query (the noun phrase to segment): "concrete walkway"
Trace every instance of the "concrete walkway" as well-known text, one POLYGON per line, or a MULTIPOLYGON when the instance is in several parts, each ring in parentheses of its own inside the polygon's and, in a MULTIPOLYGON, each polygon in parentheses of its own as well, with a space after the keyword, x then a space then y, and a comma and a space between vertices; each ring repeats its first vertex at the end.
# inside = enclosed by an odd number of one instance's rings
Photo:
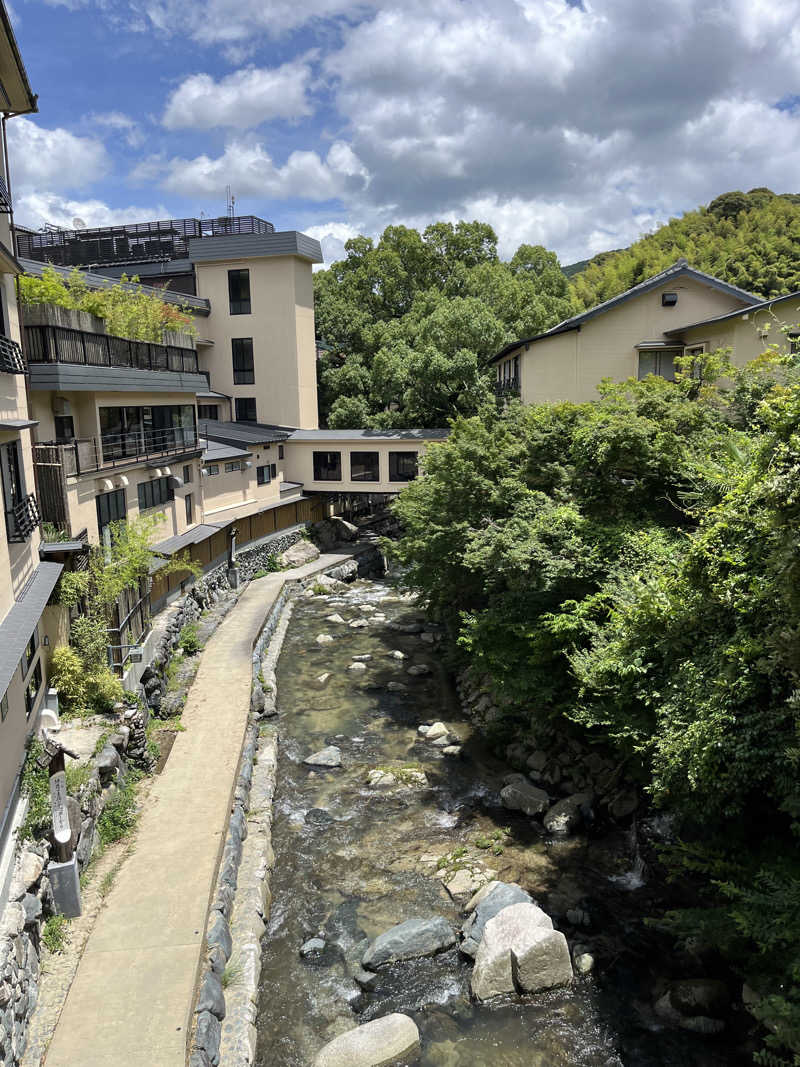
POLYGON ((178 733, 164 770, 154 783, 136 833, 134 853, 124 863, 88 941, 44 1062, 49 1067, 184 1067, 197 979, 203 953, 206 921, 231 807, 233 790, 249 714, 252 649, 284 581, 311 576, 352 557, 350 551, 323 555, 314 563, 252 581, 207 644, 182 716, 185 732, 178 733))

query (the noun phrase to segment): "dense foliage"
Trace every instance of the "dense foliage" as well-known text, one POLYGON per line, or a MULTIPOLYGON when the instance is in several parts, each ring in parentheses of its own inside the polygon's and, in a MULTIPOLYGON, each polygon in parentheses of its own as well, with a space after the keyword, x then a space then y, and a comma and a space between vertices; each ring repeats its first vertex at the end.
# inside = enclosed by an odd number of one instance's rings
POLYGON ((628 248, 599 255, 571 279, 574 295, 581 308, 588 308, 625 290, 664 269, 683 256, 694 267, 712 274, 753 293, 768 297, 800 290, 800 262, 796 253, 800 239, 800 194, 777 195, 761 187, 747 193, 735 191, 722 194, 705 207, 687 213, 637 241, 628 248))
POLYGON ((573 313, 567 281, 554 254, 539 246, 522 245, 507 264, 498 258, 496 236, 489 226, 478 222, 436 223, 421 232, 401 226, 387 227, 377 244, 363 236, 346 243, 347 258, 315 274, 316 331, 328 346, 319 363, 320 416, 331 427, 442 427, 453 414, 474 414, 490 395, 491 379, 485 362, 509 341, 540 332, 573 313))
POLYGON ((93 290, 89 288, 81 271, 76 268, 65 279, 51 266, 45 266, 41 277, 22 275, 19 280, 20 299, 24 305, 39 304, 51 304, 70 309, 84 311, 103 319, 109 334, 133 340, 162 343, 167 332, 181 332, 197 335, 192 318, 176 306, 162 300, 155 294, 140 287, 130 288, 127 277, 107 289, 93 290))
POLYGON ((672 859, 697 878, 706 907, 666 917, 673 930, 707 937, 762 997, 757 1010, 775 1047, 800 1051, 800 435, 800 370, 773 352, 742 371, 732 370, 719 352, 684 370, 674 384, 656 377, 605 386, 597 403, 484 408, 478 415, 456 420, 449 440, 428 450, 424 476, 404 490, 395 506, 406 531, 394 550, 410 581, 452 627, 462 650, 508 702, 507 729, 524 733, 542 721, 614 745, 658 805, 674 814, 683 840, 672 859))

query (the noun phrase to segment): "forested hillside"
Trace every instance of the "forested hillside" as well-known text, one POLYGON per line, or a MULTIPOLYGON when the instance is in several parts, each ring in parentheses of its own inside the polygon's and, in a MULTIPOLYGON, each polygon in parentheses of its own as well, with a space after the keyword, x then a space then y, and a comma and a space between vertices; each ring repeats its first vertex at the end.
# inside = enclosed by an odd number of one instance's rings
POLYGON ((740 372, 713 355, 672 383, 656 377, 606 387, 596 404, 487 407, 477 416, 457 419, 450 439, 427 452, 424 477, 409 486, 394 505, 406 531, 394 550, 409 582, 449 626, 462 662, 491 682, 505 716, 492 726, 497 746, 541 736, 542 728, 612 748, 655 806, 672 817, 673 844, 664 859, 674 874, 693 887, 696 906, 655 918, 704 961, 723 956, 730 970, 749 986, 767 1046, 758 1062, 776 1066, 800 1063, 800 498, 800 371, 791 358, 772 355, 740 372))
POLYGON ((759 295, 768 297, 800 290, 800 194, 775 194, 767 189, 755 189, 747 193, 736 191, 721 194, 707 206, 685 214, 637 241, 627 249, 598 255, 570 279, 579 308, 588 308, 625 290, 668 266, 680 257, 685 257, 691 265, 759 295))

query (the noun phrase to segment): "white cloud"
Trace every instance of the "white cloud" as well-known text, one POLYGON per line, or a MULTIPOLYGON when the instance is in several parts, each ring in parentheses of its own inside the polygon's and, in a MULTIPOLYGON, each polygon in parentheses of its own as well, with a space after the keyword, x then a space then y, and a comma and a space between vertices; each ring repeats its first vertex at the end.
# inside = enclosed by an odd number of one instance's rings
POLYGON ((366 172, 349 147, 334 142, 324 160, 314 151, 293 151, 283 165, 276 165, 262 143, 231 141, 221 156, 213 157, 203 154, 192 159, 174 158, 167 160, 152 158, 136 169, 132 177, 141 179, 144 174, 151 179, 159 175, 162 187, 170 192, 190 197, 213 196, 219 198, 229 184, 237 198, 252 197, 275 199, 295 198, 322 201, 346 195, 364 187, 367 181, 366 172))
POLYGON ((80 219, 90 227, 95 227, 170 217, 172 213, 165 205, 130 206, 123 208, 113 208, 100 199, 73 199, 55 194, 29 192, 17 198, 15 204, 15 218, 21 224, 36 229, 49 224, 71 229, 75 219, 80 219))
POLYGON ((124 141, 127 146, 133 148, 138 148, 144 143, 145 137, 139 122, 127 115, 118 111, 91 114, 88 118, 88 124, 107 129, 124 141))
POLYGON ((48 129, 25 117, 19 117, 11 120, 8 126, 8 138, 12 185, 16 196, 33 189, 59 192, 82 189, 102 178, 109 172, 112 163, 102 142, 93 137, 78 136, 62 128, 48 129))
POLYGON ((313 113, 308 96, 312 71, 307 59, 298 59, 273 69, 250 67, 239 70, 217 81, 210 75, 203 73, 194 74, 184 80, 168 99, 162 124, 169 129, 189 128, 206 129, 219 126, 243 129, 253 128, 270 119, 298 119, 313 113))

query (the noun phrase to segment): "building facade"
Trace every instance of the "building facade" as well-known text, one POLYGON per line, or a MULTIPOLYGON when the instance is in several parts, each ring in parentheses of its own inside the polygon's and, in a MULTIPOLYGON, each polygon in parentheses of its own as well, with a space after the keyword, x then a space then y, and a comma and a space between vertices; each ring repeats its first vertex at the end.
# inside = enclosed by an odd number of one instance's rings
POLYGON ((583 402, 598 399, 597 386, 605 379, 617 381, 654 374, 674 379, 676 357, 731 346, 733 364, 741 366, 762 352, 767 342, 766 323, 772 323, 771 339, 788 348, 791 342, 777 327, 800 319, 800 299, 795 295, 768 301, 690 267, 685 260, 680 260, 671 267, 614 298, 561 323, 542 334, 510 344, 493 358, 498 393, 520 396, 524 403, 563 401, 583 402))

